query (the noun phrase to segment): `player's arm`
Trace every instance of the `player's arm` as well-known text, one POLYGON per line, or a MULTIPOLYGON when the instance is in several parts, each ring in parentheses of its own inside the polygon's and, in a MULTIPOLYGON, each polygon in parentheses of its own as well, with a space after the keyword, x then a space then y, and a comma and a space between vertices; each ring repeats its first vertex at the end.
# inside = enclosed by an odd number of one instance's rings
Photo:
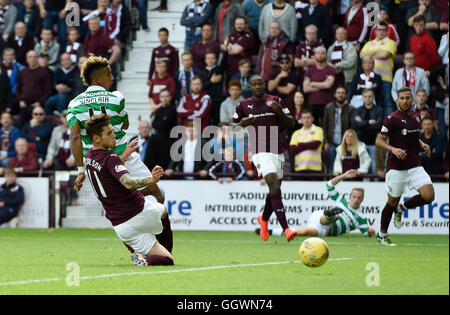
POLYGON ((150 186, 156 185, 164 174, 164 171, 161 167, 157 166, 153 169, 152 173, 152 177, 139 178, 135 178, 133 177, 128 173, 123 174, 119 179, 120 183, 127 189, 130 190, 134 190, 150 186))
POLYGON ((256 117, 247 117, 243 111, 242 111, 240 103, 239 103, 237 107, 233 116, 231 126, 233 131, 237 131, 238 128, 235 127, 238 127, 245 128, 250 125, 251 125, 256 121, 256 117))
POLYGON ((406 159, 406 151, 399 148, 396 148, 388 144, 387 141, 388 136, 384 134, 380 133, 379 133, 376 139, 376 146, 377 146, 386 150, 390 152, 396 156, 398 158, 402 160, 406 159))
POLYGON ((295 121, 292 116, 285 114, 290 111, 287 108, 283 108, 280 103, 279 103, 275 101, 271 101, 269 104, 269 105, 278 116, 282 119, 284 124, 289 128, 293 128, 295 124, 295 121))
POLYGON ((340 182, 343 180, 348 179, 354 178, 358 176, 359 174, 359 173, 356 169, 352 169, 345 172, 345 173, 335 177, 332 179, 331 179, 329 183, 333 186, 335 186, 340 182))
POLYGON ((70 142, 72 153, 78 168, 78 176, 75 181, 74 188, 77 191, 79 191, 85 178, 84 168, 83 155, 83 146, 81 136, 81 127, 79 123, 77 123, 70 128, 70 142))
POLYGON ((423 140, 419 139, 419 144, 425 153, 428 157, 431 157, 431 153, 430 146, 422 141, 423 140))

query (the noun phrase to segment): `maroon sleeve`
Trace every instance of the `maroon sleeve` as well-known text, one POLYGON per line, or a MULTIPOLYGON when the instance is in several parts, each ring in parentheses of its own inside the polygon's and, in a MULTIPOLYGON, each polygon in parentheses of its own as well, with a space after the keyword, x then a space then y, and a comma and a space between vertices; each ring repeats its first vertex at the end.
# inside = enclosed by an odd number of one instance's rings
POLYGON ((111 153, 106 164, 107 167, 110 173, 115 179, 119 181, 120 177, 124 175, 125 174, 129 173, 128 169, 125 166, 118 155, 115 153, 111 153))
POLYGON ((173 100, 176 94, 176 85, 174 80, 171 75, 170 77, 170 80, 167 82, 169 82, 168 84, 168 88, 171 94, 173 100))
POLYGON ((234 123, 238 123, 246 116, 242 109, 241 103, 239 103, 233 116, 233 121, 234 123))
POLYGON ((153 49, 152 54, 149 70, 148 79, 151 80, 153 76, 154 72, 155 53, 155 49, 153 49))
POLYGON ((306 150, 313 150, 317 148, 322 142, 320 141, 310 141, 312 142, 298 143, 300 144, 290 146, 290 151, 294 154, 298 154, 306 150))
POLYGON ((383 121, 382 127, 380 133, 385 136, 389 137, 391 133, 392 125, 392 118, 391 116, 387 116, 383 121))

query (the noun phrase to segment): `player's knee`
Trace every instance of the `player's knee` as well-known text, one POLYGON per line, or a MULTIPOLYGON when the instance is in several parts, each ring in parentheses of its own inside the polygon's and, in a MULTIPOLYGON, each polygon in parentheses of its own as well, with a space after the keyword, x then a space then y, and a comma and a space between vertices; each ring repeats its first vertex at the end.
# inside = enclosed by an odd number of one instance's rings
POLYGON ((434 189, 429 190, 431 191, 426 191, 426 192, 422 194, 422 198, 423 198, 425 202, 430 203, 434 201, 435 199, 435 194, 434 189))

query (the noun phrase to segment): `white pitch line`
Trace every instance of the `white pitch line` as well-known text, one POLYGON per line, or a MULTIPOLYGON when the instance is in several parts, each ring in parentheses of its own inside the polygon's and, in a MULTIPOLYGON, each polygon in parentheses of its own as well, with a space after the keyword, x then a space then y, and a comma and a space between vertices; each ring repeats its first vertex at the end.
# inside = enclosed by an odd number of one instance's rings
MULTIPOLYGON (((271 262, 251 264, 246 264, 215 266, 194 268, 180 269, 159 271, 137 272, 119 273, 80 277, 80 280, 89 280, 105 278, 118 277, 124 276, 143 275, 148 275, 165 274, 185 272, 199 271, 210 270, 225 269, 245 267, 254 267, 272 265, 286 264, 293 263, 300 263, 300 261, 285 261, 281 262, 271 262)), ((47 279, 27 280, 22 281, 6 282, 0 283, 0 286, 4 286, 19 285, 39 283, 47 282, 64 281, 66 278, 51 278, 47 279)), ((354 259, 352 258, 337 258, 333 259, 329 259, 328 261, 344 261, 354 259)))

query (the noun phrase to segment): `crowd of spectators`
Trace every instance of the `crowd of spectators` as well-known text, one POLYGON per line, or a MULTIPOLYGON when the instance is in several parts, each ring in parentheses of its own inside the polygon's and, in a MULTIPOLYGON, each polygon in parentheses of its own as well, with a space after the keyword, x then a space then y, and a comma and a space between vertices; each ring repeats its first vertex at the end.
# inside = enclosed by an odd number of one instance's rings
MULTIPOLYGON (((252 74, 261 74, 267 83, 267 93, 280 97, 289 109, 296 122, 294 129, 282 128, 282 136, 286 145, 287 167, 295 174, 340 174, 351 168, 383 178, 386 153, 374 145, 384 117, 396 110, 397 91, 404 86, 410 87, 414 95, 414 115, 422 125, 421 139, 432 147, 433 156, 419 155, 429 174, 448 176, 448 160, 443 159, 448 147, 448 88, 449 76, 448 53, 448 0, 381 0, 375 1, 353 0, 194 0, 185 7, 179 22, 187 30, 182 54, 170 42, 169 28, 158 29, 160 45, 152 50, 147 83, 151 116, 141 122, 139 129, 139 148, 141 157, 148 167, 162 166, 170 178, 175 172, 197 173, 204 178, 213 178, 223 182, 255 176, 245 133, 231 133, 230 125, 235 108, 241 100, 252 96, 248 82, 252 74), (178 139, 171 138, 171 130, 178 125, 188 126, 180 151, 172 150, 178 139), (210 124, 221 128, 221 134, 212 139, 196 138, 210 124), (216 157, 211 161, 205 161, 204 147, 216 157), (200 127, 193 125, 193 119, 201 119, 200 127), (173 160, 175 152, 181 159, 173 160)), ((68 100, 85 89, 79 77, 80 66, 87 56, 100 55, 108 58, 115 74, 119 73, 131 24, 131 13, 121 0, 30 0, 16 1, 0 0, 0 45, 2 64, 0 69, 1 167, 29 168, 40 164, 20 165, 25 156, 36 159, 47 169, 70 169, 74 166, 68 145, 68 131, 65 116, 68 100), (63 21, 67 13, 64 9, 71 1, 80 4, 83 24, 70 29, 63 21)), ((132 0, 139 12, 141 28, 147 32, 147 1, 132 0)), ((156 10, 167 11, 166 0, 156 10)))
MULTIPOLYGON (((171 92, 173 83, 167 78, 163 84, 158 71, 149 73, 150 103, 154 114, 151 118, 152 124, 160 124, 155 114, 158 110, 158 95, 154 93, 155 87, 170 95, 176 111, 171 111, 172 127, 189 124, 195 118, 201 119, 201 126, 189 135, 200 133, 209 125, 225 127, 224 133, 230 132, 233 113, 240 100, 253 96, 247 85, 250 75, 261 74, 267 83, 266 93, 280 97, 296 119, 295 129, 282 131, 291 172, 302 174, 340 174, 351 168, 357 168, 361 174, 374 174, 375 181, 384 177, 386 153, 375 146, 375 140, 385 117, 396 110, 397 91, 404 86, 410 87, 414 95, 414 115, 419 122, 425 121, 421 137, 436 148, 432 157, 421 154, 422 162, 431 175, 449 175, 444 168, 444 154, 448 145, 444 110, 448 105, 448 0, 363 1, 359 0, 336 1, 318 0, 285 1, 281 0, 233 0, 211 1, 195 0, 185 7, 179 24, 186 27, 186 39, 181 57, 181 69, 171 78, 175 81, 176 93, 171 92), (431 168, 438 156, 441 168, 431 168), (433 130, 428 130, 429 121, 433 122, 433 130), (375 11, 369 2, 376 2, 375 11)), ((217 151, 217 139, 192 143, 187 136, 181 161, 159 160, 172 177, 174 167, 181 172, 190 173, 197 172, 203 177, 217 178, 223 183, 223 177, 217 176, 217 169, 226 174, 233 170, 237 178, 251 177, 252 172, 245 136, 230 133, 234 141, 223 142, 217 151), (219 154, 220 158, 217 164, 192 162, 198 146, 219 154), (236 141, 244 144, 245 152, 236 152, 236 141), (235 161, 240 162, 245 172, 236 166, 235 161)), ((165 61, 167 69, 178 69, 179 61, 170 44, 168 28, 161 28, 161 45, 153 50, 152 65, 157 60, 165 61)), ((161 143, 161 135, 157 131, 149 135, 149 148, 155 147, 155 155, 161 155, 160 145, 151 143, 154 136, 161 143)), ((173 143, 174 139, 167 137, 163 143, 173 143)), ((152 156, 152 149, 146 151, 152 156)), ((225 176, 228 182, 232 177, 225 176)))

